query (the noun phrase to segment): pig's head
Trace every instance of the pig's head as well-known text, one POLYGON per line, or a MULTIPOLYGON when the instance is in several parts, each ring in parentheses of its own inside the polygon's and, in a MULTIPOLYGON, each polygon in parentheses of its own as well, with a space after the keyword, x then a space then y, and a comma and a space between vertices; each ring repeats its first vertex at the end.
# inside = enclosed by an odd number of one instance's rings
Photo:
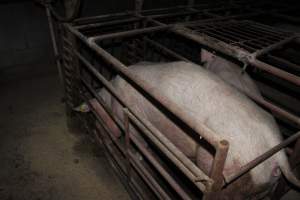
POLYGON ((204 65, 205 65, 211 62, 215 59, 216 56, 212 53, 204 49, 201 49, 201 61, 203 64, 204 65))

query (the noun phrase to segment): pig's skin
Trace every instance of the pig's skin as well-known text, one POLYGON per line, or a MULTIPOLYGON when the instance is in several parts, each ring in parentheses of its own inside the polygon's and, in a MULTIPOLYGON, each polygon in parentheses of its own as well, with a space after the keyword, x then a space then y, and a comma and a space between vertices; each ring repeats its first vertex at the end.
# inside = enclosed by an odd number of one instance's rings
MULTIPOLYGON (((282 141, 281 135, 275 122, 272 116, 235 89, 231 87, 218 77, 210 72, 194 64, 182 62, 176 62, 172 63, 148 65, 146 67, 137 65, 130 68, 132 72, 151 85, 186 111, 187 114, 194 118, 200 123, 204 124, 230 142, 230 147, 228 157, 226 161, 224 173, 225 177, 257 157, 282 141)), ((146 100, 133 88, 118 76, 113 82, 114 87, 124 98, 131 108, 140 114, 140 116, 146 118, 164 134, 179 148, 189 157, 196 159, 197 164, 208 174, 212 161, 212 154, 201 147, 197 148, 197 146, 193 139, 184 133, 146 100)), ((272 183, 275 181, 279 174, 275 173, 278 166, 286 168, 288 163, 287 158, 282 150, 272 157, 252 170, 242 178, 238 180, 227 188, 220 196, 231 199, 244 199, 249 195, 254 194, 264 188, 270 188, 272 183)), ((117 105, 115 111, 118 117, 122 118, 123 114, 120 106, 117 105)))

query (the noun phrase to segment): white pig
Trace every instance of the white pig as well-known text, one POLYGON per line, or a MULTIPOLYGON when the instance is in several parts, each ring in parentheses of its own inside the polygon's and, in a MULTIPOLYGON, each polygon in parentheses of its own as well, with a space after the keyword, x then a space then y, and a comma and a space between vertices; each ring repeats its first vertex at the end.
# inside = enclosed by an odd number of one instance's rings
MULTIPOLYGON (((204 124, 230 143, 230 147, 224 170, 225 182, 227 177, 255 158, 281 142, 282 138, 276 123, 274 119, 271 115, 233 87, 225 83, 221 78, 209 71, 195 64, 184 62, 175 62, 171 63, 163 63, 148 65, 135 65, 128 68, 131 72, 150 85, 155 90, 159 91, 166 98, 174 102, 199 123, 204 124)), ((198 166, 208 174, 211 168, 213 157, 213 153, 198 144, 189 136, 168 118, 163 114, 122 78, 118 76, 111 82, 116 90, 123 98, 126 103, 142 117, 147 119, 155 126, 184 153, 189 157, 196 162, 198 166)), ((285 153, 281 151, 276 154, 252 170, 234 183, 226 187, 220 195, 220 199, 243 199, 261 197, 256 194, 267 192, 276 182, 280 174, 280 170, 285 174, 290 174, 290 168, 285 153)), ((107 91, 103 90, 100 93, 108 103, 113 102, 116 116, 123 120, 122 107, 114 101, 111 100, 107 91)))

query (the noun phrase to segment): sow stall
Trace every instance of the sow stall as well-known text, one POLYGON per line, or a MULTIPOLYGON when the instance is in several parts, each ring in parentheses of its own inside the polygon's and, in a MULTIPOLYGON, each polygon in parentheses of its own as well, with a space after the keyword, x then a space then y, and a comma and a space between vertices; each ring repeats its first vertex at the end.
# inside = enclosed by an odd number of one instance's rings
MULTIPOLYGON (((107 158, 134 199, 214 199, 214 195, 280 150, 287 147, 291 150, 291 158, 299 158, 296 150, 300 146, 295 144, 300 135, 299 98, 300 77, 299 76, 300 62, 289 58, 286 53, 300 48, 299 36, 295 33, 278 30, 272 27, 248 20, 261 14, 258 10, 240 11, 238 1, 233 5, 223 5, 218 8, 208 5, 193 5, 162 9, 129 12, 78 19, 71 23, 63 23, 62 43, 63 72, 69 118, 73 120, 73 124, 80 124, 105 151, 107 158), (176 104, 164 98, 163 94, 152 88, 130 72, 130 66, 143 61, 158 62, 184 61, 202 64, 200 53, 203 48, 240 65, 242 70, 247 71, 257 82, 265 98, 263 99, 247 94, 251 99, 272 113, 277 120, 286 138, 282 143, 274 147, 229 176, 224 177, 223 170, 230 143, 217 135, 205 125, 196 123, 194 119, 186 115, 176 104), (147 119, 140 117, 139 113, 134 112, 126 103, 110 82, 117 75, 126 80, 165 115, 189 134, 193 134, 204 139, 215 151, 213 165, 209 174, 204 173, 193 161, 185 155, 153 125, 147 119), (83 102, 87 102, 92 112, 88 113, 79 113, 72 110, 83 102), (114 103, 107 104, 98 93, 104 88, 109 92, 114 103), (123 107, 124 121, 117 118, 114 106, 117 104, 123 107)), ((293 159, 295 167, 298 162, 293 159)))

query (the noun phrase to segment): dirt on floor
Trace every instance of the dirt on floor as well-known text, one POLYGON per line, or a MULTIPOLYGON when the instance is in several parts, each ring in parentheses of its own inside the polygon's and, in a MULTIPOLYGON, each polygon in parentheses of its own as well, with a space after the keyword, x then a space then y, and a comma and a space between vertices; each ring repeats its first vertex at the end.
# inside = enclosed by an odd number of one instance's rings
POLYGON ((64 104, 61 100, 63 95, 61 86, 54 65, 41 65, 23 66, 19 66, 15 68, 0 71, 0 89, 1 93, 0 104, 0 195, 0 200, 98 200, 129 199, 128 194, 114 174, 109 164, 100 149, 95 147, 83 134, 75 134, 68 131, 66 124, 66 120, 64 104))

